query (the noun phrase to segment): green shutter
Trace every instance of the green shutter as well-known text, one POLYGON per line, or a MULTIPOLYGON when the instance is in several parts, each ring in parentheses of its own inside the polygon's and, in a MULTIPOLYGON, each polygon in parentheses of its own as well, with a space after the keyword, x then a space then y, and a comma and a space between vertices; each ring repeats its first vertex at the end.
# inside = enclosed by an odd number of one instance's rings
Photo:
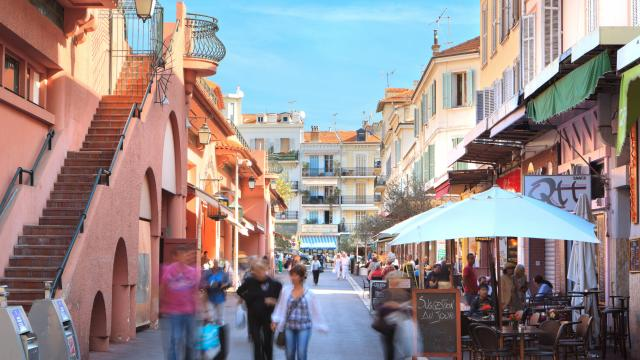
POLYGON ((443 73, 443 108, 447 109, 452 107, 451 106, 451 73, 447 72, 443 73))
POLYGON ((418 127, 419 111, 417 107, 415 108, 414 109, 414 137, 417 137, 418 135, 418 127))
POLYGON ((421 119, 420 128, 421 128, 426 124, 426 120, 428 112, 427 103, 427 97, 426 93, 423 93, 422 96, 422 104, 421 102, 422 110, 422 115, 421 119))
POLYGON ((429 161, 428 159, 429 165, 429 180, 433 179, 435 176, 435 145, 429 145, 428 147, 428 151, 429 161))
POLYGON ((469 69, 466 74, 467 82, 466 86, 467 88, 466 90, 467 106, 472 106, 473 104, 475 91, 474 76, 474 71, 473 69, 469 69))

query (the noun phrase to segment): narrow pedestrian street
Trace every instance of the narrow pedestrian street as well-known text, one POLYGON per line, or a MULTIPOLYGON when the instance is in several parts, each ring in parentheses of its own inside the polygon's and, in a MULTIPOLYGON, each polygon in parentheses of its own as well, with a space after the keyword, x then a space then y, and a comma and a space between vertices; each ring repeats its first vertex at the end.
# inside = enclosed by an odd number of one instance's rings
MULTIPOLYGON (((330 328, 329 333, 324 334, 316 331, 312 334, 309 351, 309 360, 334 359, 348 358, 350 354, 358 354, 358 357, 368 359, 382 359, 382 347, 378 335, 371 327, 371 316, 361 300, 361 293, 353 288, 348 280, 337 280, 332 272, 328 271, 320 274, 319 286, 315 287, 310 276, 307 280, 307 286, 315 292, 323 313, 330 328)), ((99 360, 124 359, 147 360, 163 358, 163 337, 162 330, 148 330, 137 333, 136 339, 124 344, 114 344, 110 347, 108 352, 91 353, 91 359, 99 360)), ((246 328, 236 329, 233 324, 236 306, 236 295, 230 295, 225 306, 225 319, 230 323, 231 335, 229 346, 229 360, 252 359, 251 343, 247 340, 247 333, 246 328)), ((285 359, 283 350, 274 348, 274 360, 285 359)), ((288 280, 284 273, 277 277, 286 284, 288 280)))

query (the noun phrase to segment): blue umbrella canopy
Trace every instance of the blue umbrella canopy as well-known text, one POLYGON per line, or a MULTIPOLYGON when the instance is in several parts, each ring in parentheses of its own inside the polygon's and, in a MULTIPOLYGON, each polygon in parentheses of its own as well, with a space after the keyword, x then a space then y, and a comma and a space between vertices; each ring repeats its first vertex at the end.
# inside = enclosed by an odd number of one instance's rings
POLYGON ((568 240, 591 243, 598 243, 593 224, 580 217, 538 200, 519 194, 503 190, 495 186, 490 189, 459 202, 445 207, 433 215, 402 229, 393 241, 394 245, 460 238, 477 237, 520 237, 568 240))
MULTIPOLYGON (((376 235, 376 238, 381 239, 393 237, 406 230, 418 225, 429 218, 433 216, 441 210, 448 206, 452 204, 452 202, 448 202, 446 203, 428 210, 419 214, 415 215, 384 230, 376 235)), ((392 242, 391 245, 397 245, 392 242)))

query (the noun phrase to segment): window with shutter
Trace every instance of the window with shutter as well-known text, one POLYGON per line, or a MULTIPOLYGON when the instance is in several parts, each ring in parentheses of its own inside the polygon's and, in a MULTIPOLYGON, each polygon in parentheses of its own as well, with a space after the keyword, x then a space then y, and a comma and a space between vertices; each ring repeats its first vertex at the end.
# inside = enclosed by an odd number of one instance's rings
POLYGON ((494 81, 494 102, 493 109, 494 111, 498 109, 499 109, 502 104, 502 83, 501 79, 498 79, 494 81))
POLYGON ((421 172, 422 170, 422 175, 423 181, 429 180, 428 179, 428 156, 426 152, 423 152, 421 156, 422 162, 422 167, 421 172))
POLYGON ((640 26, 640 0, 631 0, 632 4, 632 25, 635 26, 640 26))
POLYGON ((482 4, 481 25, 481 37, 482 35, 481 44, 481 49, 482 63, 483 65, 487 63, 487 51, 488 47, 487 44, 488 38, 487 34, 488 30, 488 13, 487 4, 486 2, 482 4))
POLYGON ((442 92, 443 96, 443 109, 447 109, 451 107, 451 73, 446 72, 444 73, 443 74, 443 88, 442 92))
MULTIPOLYGON (((468 168, 468 164, 466 163, 460 162, 456 162, 454 165, 454 170, 467 170, 468 168)), ((464 138, 452 138, 453 148, 454 149, 455 149, 462 143, 463 139, 464 138)))
POLYGON ((428 148, 428 162, 429 168, 428 173, 429 171, 429 176, 427 180, 432 180, 435 176, 435 144, 433 145, 429 145, 428 148))
POLYGON ((520 0, 512 0, 512 7, 511 5, 512 11, 512 28, 520 19, 520 0))
POLYGON ((501 3, 500 28, 501 26, 500 37, 501 42, 504 41, 508 34, 511 26, 511 4, 513 0, 502 0, 501 3))
POLYGON ((544 28, 544 44, 543 46, 544 66, 546 66, 558 57, 560 52, 560 13, 559 0, 544 0, 543 12, 544 28))
POLYGON ((512 71, 514 79, 514 95, 516 95, 517 96, 520 92, 521 87, 520 78, 520 60, 521 59, 517 58, 516 59, 513 66, 512 71))
POLYGON ((422 113, 420 126, 419 131, 420 132, 426 123, 427 122, 426 120, 428 116, 428 112, 427 95, 428 94, 424 93, 422 95, 422 104, 421 102, 422 108, 422 113))
POLYGON ((401 144, 399 140, 397 138, 395 141, 395 153, 396 163, 400 163, 402 157, 401 156, 401 144))
POLYGON ((436 80, 435 80, 432 82, 431 89, 430 93, 431 97, 432 111, 431 116, 433 116, 436 114, 437 110, 437 106, 436 87, 436 80))
POLYGON ((491 48, 491 52, 492 54, 496 52, 497 42, 498 38, 497 34, 498 30, 498 0, 491 0, 492 2, 492 25, 491 30, 492 34, 491 35, 492 39, 491 48))
POLYGON ((534 40, 535 32, 535 13, 523 16, 521 31, 522 31, 522 81, 523 85, 528 84, 533 79, 535 72, 535 38, 534 40))
POLYGON ((430 92, 431 88, 429 85, 428 89, 425 94, 427 106, 427 116, 425 116, 425 124, 428 124, 429 118, 431 117, 432 111, 431 95, 430 92))
POLYGON ((484 90, 479 90, 477 91, 476 92, 476 123, 478 123, 482 121, 484 117, 484 90))
POLYGON ((473 95, 475 92, 475 86, 474 71, 473 69, 469 69, 466 73, 466 106, 473 106, 474 97, 473 95))
POLYGON ((415 107, 414 110, 414 137, 417 137, 418 135, 418 128, 419 116, 419 112, 418 107, 415 107))
POLYGON ((594 31, 598 26, 598 11, 597 6, 598 0, 586 0, 586 13, 587 31, 590 32, 594 31))

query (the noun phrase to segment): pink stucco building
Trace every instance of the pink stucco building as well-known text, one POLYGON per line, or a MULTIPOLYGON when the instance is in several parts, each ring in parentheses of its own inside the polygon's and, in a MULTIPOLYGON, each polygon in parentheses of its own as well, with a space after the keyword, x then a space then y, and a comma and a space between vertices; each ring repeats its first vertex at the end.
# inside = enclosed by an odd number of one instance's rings
MULTIPOLYGON (((197 165, 188 159, 188 149, 198 129, 189 128, 196 98, 205 95, 196 84, 204 77, 214 75, 226 49, 217 37, 217 19, 188 13, 185 6, 178 2, 175 14, 166 14, 159 5, 144 22, 137 16, 133 0, 18 0, 0 2, 0 55, 3 67, 0 77, 0 189, 0 271, 0 283, 10 286, 9 303, 29 308, 32 300, 45 297, 45 281, 54 281, 54 296, 64 298, 76 323, 82 354, 107 349, 110 342, 127 341, 136 336, 136 326, 157 324, 159 295, 158 284, 160 267, 169 245, 185 241, 201 251, 202 243, 186 232, 193 229, 187 200, 193 198, 193 184, 189 185, 188 169, 197 165)), ((258 181, 254 190, 244 189, 241 204, 253 230, 242 239, 239 248, 251 255, 268 255, 272 248, 272 194, 268 174, 264 174, 265 154, 252 154, 256 162, 250 175, 258 181)), ((218 117, 221 141, 211 149, 219 164, 212 175, 224 170, 225 160, 219 150, 235 152, 234 145, 222 146, 237 132, 218 117)), ((220 221, 227 235, 216 245, 226 258, 231 257, 230 226, 220 221)), ((205 246, 211 246, 211 234, 205 231, 205 246)))

